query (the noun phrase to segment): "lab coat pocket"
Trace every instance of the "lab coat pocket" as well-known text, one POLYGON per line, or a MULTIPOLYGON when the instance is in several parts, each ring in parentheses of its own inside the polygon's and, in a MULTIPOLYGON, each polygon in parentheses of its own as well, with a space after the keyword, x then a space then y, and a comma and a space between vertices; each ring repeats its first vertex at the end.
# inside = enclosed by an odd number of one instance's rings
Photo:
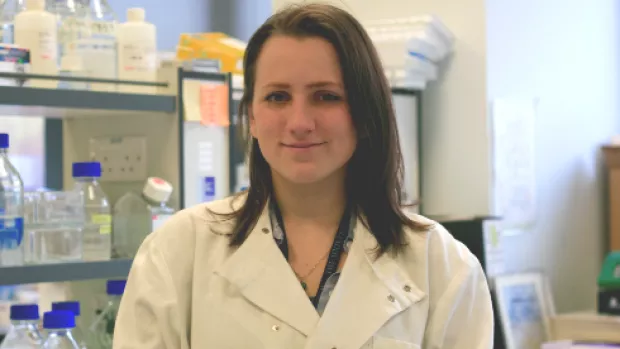
POLYGON ((416 344, 385 337, 373 337, 371 349, 420 349, 420 346, 416 344))

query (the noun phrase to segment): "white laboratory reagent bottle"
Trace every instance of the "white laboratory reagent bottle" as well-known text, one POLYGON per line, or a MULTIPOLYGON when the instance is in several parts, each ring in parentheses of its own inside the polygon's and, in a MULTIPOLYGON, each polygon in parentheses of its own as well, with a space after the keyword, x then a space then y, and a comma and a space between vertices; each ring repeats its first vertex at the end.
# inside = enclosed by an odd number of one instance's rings
POLYGON ((7 266, 22 265, 24 260, 23 251, 24 223, 24 195, 23 182, 19 173, 8 159, 9 135, 5 133, 0 133, 0 267, 7 266))
POLYGON ((10 314, 11 326, 4 340, 0 345, 0 349, 40 349, 43 339, 41 334, 38 329, 38 322, 40 318, 39 313, 39 307, 35 304, 18 304, 10 306, 10 314))
MULTIPOLYGON (((156 26, 145 21, 145 11, 141 8, 131 8, 127 10, 127 22, 118 25, 118 76, 119 80, 127 80, 149 82, 156 82, 157 72, 156 26)), ((119 91, 129 93, 156 94, 157 88, 153 86, 138 86, 134 85, 120 84, 119 91)))
POLYGON ((64 311, 59 310, 55 311, 45 312, 43 320, 43 326, 48 334, 42 346, 43 349, 80 349, 74 337, 72 332, 75 327, 75 315, 70 311, 64 311))
POLYGON ((116 258, 133 258, 138 249, 148 234, 157 229, 176 211, 172 208, 167 206, 166 204, 170 197, 173 190, 172 185, 163 179, 155 177, 149 177, 146 182, 141 195, 132 192, 128 192, 120 198, 114 206, 113 223, 113 256, 116 258))
POLYGON ((73 163, 72 174, 75 182, 73 190, 82 194, 84 202, 85 214, 85 221, 83 240, 83 259, 87 261, 105 260, 109 260, 111 255, 111 209, 106 195, 99 184, 98 180, 101 176, 101 166, 99 162, 80 162, 73 163))
MULTIPOLYGON (((57 31, 57 24, 56 17, 51 13, 45 11, 45 0, 26 0, 26 10, 21 12, 15 16, 14 32, 15 44, 20 47, 30 50, 31 65, 30 72, 34 74, 51 75, 55 76, 58 74, 57 31)), ((58 81, 52 80, 33 79, 29 81, 31 87, 46 88, 55 88, 58 81)))

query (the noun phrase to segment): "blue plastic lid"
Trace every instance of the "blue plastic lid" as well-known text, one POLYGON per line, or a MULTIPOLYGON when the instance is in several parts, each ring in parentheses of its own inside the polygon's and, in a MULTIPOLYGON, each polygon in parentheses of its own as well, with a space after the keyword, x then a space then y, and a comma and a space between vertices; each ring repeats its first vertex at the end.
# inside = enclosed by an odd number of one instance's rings
POLYGON ((4 149, 9 148, 9 135, 5 133, 0 133, 0 149, 4 149))
POLYGON ((10 306, 10 319, 13 321, 22 321, 35 320, 39 320, 40 316, 39 315, 39 309, 37 304, 18 304, 10 306))
POLYGON ((106 290, 108 295, 123 295, 126 284, 126 280, 111 280, 107 281, 107 290, 106 290))
POLYGON ((70 311, 74 313, 75 316, 80 316, 80 303, 77 301, 66 301, 62 302, 56 302, 52 303, 52 309, 53 311, 60 310, 70 311))
POLYGON ((77 162, 72 164, 72 177, 76 178, 83 177, 101 177, 101 173, 102 171, 100 162, 77 162))
POLYGON ((74 313, 70 311, 60 310, 56 310, 44 313, 43 320, 43 327, 46 329, 56 329, 75 328, 75 317, 74 313))

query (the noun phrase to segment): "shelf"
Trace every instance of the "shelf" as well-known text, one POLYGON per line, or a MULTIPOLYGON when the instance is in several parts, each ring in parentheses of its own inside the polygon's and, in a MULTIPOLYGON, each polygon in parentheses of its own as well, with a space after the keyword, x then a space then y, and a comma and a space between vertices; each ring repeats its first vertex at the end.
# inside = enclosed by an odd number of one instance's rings
POLYGON ((96 262, 81 262, 50 264, 31 265, 8 267, 0 267, 0 285, 11 285, 50 282, 78 281, 92 279, 126 278, 129 272, 131 266, 132 260, 119 259, 115 260, 96 262))
POLYGON ((0 86, 0 115, 41 116, 58 118, 69 117, 79 117, 117 115, 144 115, 156 113, 161 114, 171 114, 176 112, 176 97, 167 95, 130 94, 126 93, 90 91, 85 90, 44 89, 24 87, 0 86))

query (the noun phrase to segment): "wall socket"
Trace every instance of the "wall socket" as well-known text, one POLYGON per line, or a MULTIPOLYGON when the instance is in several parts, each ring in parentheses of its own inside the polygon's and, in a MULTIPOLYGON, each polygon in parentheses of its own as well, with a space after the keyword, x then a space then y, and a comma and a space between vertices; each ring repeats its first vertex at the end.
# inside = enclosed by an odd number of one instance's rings
POLYGON ((99 138, 91 138, 89 144, 90 160, 100 162, 102 167, 102 174, 101 181, 114 181, 118 182, 137 181, 144 181, 147 177, 147 168, 146 137, 103 137, 99 138))

